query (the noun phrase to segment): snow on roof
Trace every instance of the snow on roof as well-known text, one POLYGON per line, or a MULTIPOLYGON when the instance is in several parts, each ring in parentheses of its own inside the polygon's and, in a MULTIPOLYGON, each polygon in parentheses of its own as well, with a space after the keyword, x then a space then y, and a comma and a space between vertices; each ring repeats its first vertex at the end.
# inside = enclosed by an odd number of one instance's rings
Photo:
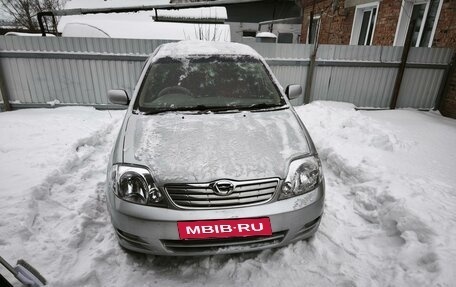
MULTIPOLYGON (((102 37, 140 39, 155 39, 172 40, 201 39, 200 32, 203 31, 203 39, 222 41, 230 41, 231 38, 229 25, 221 24, 202 24, 198 23, 192 24, 187 23, 157 22, 153 21, 153 16, 155 16, 155 11, 143 11, 127 13, 109 13, 63 16, 60 20, 58 26, 58 30, 65 37, 102 37)), ((223 7, 209 7, 205 8, 199 8, 172 10, 157 10, 157 15, 171 19, 176 19, 209 20, 223 22, 227 17, 226 9, 223 7)), ((127 7, 132 6, 151 5, 151 1, 139 0, 122 1, 120 0, 108 0, 104 1, 96 0, 70 0, 65 5, 65 9, 85 8, 127 7)), ((168 4, 170 0, 158 0, 155 4, 168 4)))
POLYGON ((238 43, 226 42, 198 41, 181 41, 174 43, 169 43, 162 45, 157 53, 154 57, 154 60, 165 57, 180 58, 192 55, 244 55, 251 56, 257 58, 261 58, 261 56, 252 48, 246 45, 238 43))
POLYGON ((146 5, 156 5, 169 4, 171 0, 152 0, 154 1, 146 0, 127 0, 129 1, 121 0, 68 0, 64 6, 65 9, 88 8, 107 8, 124 7, 128 7, 146 5))
MULTIPOLYGON (((103 8, 110 8, 133 7, 141 6, 160 5, 169 4, 169 0, 156 0, 152 1, 142 0, 131 0, 127 1, 123 0, 70 0, 65 3, 64 9, 69 9, 86 8, 90 9, 103 8)), ((158 9, 157 13, 159 17, 173 18, 178 19, 212 19, 225 20, 229 17, 227 17, 226 7, 203 7, 199 8, 193 8, 170 10, 158 9)), ((125 13, 103 14, 106 15, 119 15, 124 14, 136 15, 139 13, 147 12, 148 15, 155 16, 155 11, 142 11, 135 13, 125 13)), ((102 14, 90 15, 91 16, 97 16, 102 14)))
POLYGON ((263 38, 276 38, 278 37, 274 34, 270 32, 260 32, 256 34, 256 37, 263 38))
POLYGON ((202 8, 194 8, 171 10, 167 10, 157 9, 158 20, 161 17, 169 19, 204 19, 204 20, 208 19, 227 20, 227 12, 225 7, 206 7, 202 8))
POLYGON ((67 23, 62 31, 62 36, 65 37, 77 37, 98 38, 110 38, 110 35, 109 35, 105 32, 97 27, 91 25, 86 23, 67 23))
MULTIPOLYGON (((104 21, 108 21, 121 23, 128 22, 140 22, 139 25, 145 22, 152 22, 152 17, 155 11, 140 11, 136 13, 112 13, 110 14, 106 13, 96 14, 80 15, 62 16, 59 21, 58 26, 58 31, 62 33, 68 23, 73 23, 86 24, 91 26, 100 24, 104 21)), ((105 24, 101 24, 101 26, 96 28, 103 29, 103 26, 110 25, 109 22, 105 24)), ((118 27, 119 23, 115 26, 118 27)))
POLYGON ((86 20, 81 22, 67 23, 61 31, 63 37, 90 37, 91 33, 87 30, 99 30, 94 32, 97 36, 101 32, 112 38, 147 39, 178 40, 190 40, 200 39, 200 29, 203 33, 202 38, 213 39, 219 41, 230 41, 230 28, 228 24, 191 24, 181 23, 159 22, 118 21, 108 20, 86 20), (85 25, 85 29, 73 29, 75 24, 79 28, 85 25))
MULTIPOLYGON (((36 33, 18 32, 8 32, 4 35, 7 36, 21 36, 38 37, 42 37, 42 34, 40 33, 36 33)), ((55 37, 55 35, 51 34, 46 34, 47 37, 55 37)))

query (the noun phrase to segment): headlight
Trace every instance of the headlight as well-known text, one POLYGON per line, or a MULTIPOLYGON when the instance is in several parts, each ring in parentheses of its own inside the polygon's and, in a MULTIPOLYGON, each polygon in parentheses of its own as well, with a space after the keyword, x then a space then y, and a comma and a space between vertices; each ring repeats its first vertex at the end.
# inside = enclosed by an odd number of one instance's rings
POLYGON ((310 157, 294 160, 296 161, 291 162, 287 177, 285 181, 282 186, 282 191, 279 197, 279 200, 288 198, 306 193, 311 191, 316 188, 321 181, 322 177, 321 165, 320 161, 317 157, 314 156, 310 157))
POLYGON ((109 185, 114 193, 120 198, 126 201, 144 205, 165 206, 164 197, 162 193, 154 183, 151 175, 147 169, 141 167, 121 165, 114 165, 111 170, 110 182, 109 185))

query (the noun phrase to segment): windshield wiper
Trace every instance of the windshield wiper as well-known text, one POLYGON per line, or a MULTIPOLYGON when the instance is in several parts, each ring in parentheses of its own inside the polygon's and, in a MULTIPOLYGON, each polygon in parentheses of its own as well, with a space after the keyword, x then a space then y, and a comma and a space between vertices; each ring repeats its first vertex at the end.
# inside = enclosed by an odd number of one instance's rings
POLYGON ((140 112, 140 114, 145 115, 150 115, 164 113, 173 111, 174 110, 166 109, 157 109, 153 110, 149 110, 140 112))
POLYGON ((144 111, 142 114, 147 115, 163 113, 169 112, 184 111, 188 111, 202 113, 230 111, 237 111, 246 110, 253 111, 257 110, 259 111, 263 110, 278 109, 284 109, 288 107, 285 105, 270 104, 264 103, 260 103, 258 104, 254 104, 247 106, 214 106, 198 105, 190 107, 169 108, 144 111))
POLYGON ((201 105, 197 105, 197 106, 185 109, 186 111, 190 111, 209 112, 215 112, 231 110, 235 109, 237 109, 229 106, 211 106, 201 105))
POLYGON ((203 113, 214 112, 225 111, 234 110, 238 110, 238 108, 236 107, 224 106, 216 106, 196 105, 198 106, 189 107, 171 108, 163 109, 149 110, 142 113, 146 115, 156 114, 168 112, 183 111, 195 111, 203 113))
POLYGON ((286 106, 284 105, 270 104, 264 103, 261 103, 257 104, 253 104, 249 106, 243 107, 239 107, 240 110, 260 110, 264 109, 281 108, 286 108, 286 106))

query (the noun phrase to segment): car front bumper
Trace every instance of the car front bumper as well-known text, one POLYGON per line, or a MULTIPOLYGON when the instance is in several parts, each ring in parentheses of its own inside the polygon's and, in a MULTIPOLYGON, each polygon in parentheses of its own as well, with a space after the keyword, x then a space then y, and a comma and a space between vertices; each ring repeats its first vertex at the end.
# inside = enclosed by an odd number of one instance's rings
POLYGON ((161 208, 140 205, 127 202, 118 198, 111 192, 107 192, 108 208, 120 245, 129 250, 157 255, 180 256, 187 256, 221 254, 247 252, 283 246, 295 241, 312 236, 318 228, 323 211, 325 193, 324 180, 316 189, 306 194, 288 199, 255 206, 212 210, 184 210, 161 208), (259 218, 266 217, 270 219, 273 235, 266 237, 251 237, 220 239, 188 240, 180 240, 177 225, 177 221, 208 220, 246 218, 259 218))

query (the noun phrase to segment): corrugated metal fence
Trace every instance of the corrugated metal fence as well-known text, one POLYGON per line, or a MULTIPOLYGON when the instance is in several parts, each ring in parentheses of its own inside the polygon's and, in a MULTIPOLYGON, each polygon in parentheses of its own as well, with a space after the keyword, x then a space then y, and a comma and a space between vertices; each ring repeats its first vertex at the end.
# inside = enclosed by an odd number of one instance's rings
MULTIPOLYGON (((159 45, 168 41, 152 40, 24 37, 0 36, 0 66, 3 76, 4 87, 12 105, 18 107, 52 105, 56 103, 103 106, 109 105, 106 95, 107 90, 115 88, 125 89, 131 95, 145 59, 159 45)), ((311 100, 330 100, 351 102, 358 106, 383 108, 389 105, 403 47, 378 47, 319 45, 312 84, 311 100)), ((411 48, 398 100, 398 107, 432 108, 442 90, 444 77, 453 53, 452 49, 422 48, 411 48)), ((266 58, 273 71, 283 86, 294 83, 305 85, 313 45, 287 44, 270 44, 254 43, 250 45, 266 58)), ((303 96, 294 102, 302 105, 303 96)))

